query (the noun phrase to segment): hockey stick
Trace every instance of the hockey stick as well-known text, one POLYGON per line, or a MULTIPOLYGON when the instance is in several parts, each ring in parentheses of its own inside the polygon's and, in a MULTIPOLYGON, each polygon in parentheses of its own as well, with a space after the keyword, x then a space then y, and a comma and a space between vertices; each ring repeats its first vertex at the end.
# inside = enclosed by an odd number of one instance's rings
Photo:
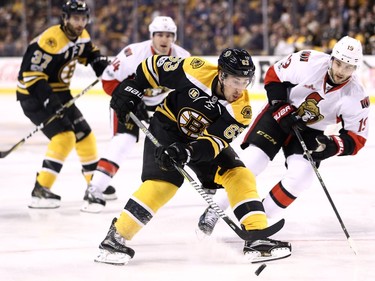
POLYGON ((34 128, 34 130, 29 133, 29 134, 14 145, 9 149, 5 151, 0 151, 0 158, 4 158, 19 147, 26 142, 26 140, 33 136, 36 133, 42 129, 53 121, 60 116, 61 113, 66 109, 73 105, 76 100, 90 90, 93 86, 99 82, 99 79, 97 79, 93 82, 78 94, 75 96, 70 100, 63 105, 61 109, 56 112, 56 113, 48 118, 43 122, 34 128))
POLYGON ((354 242, 350 236, 338 211, 334 203, 318 170, 313 159, 309 150, 308 150, 306 145, 298 129, 299 128, 293 127, 293 129, 303 149, 304 153, 309 161, 326 195, 333 209, 338 220, 345 235, 350 246, 356 255, 357 255, 357 249, 354 242))
MULTIPOLYGON (((264 229, 259 230, 255 230, 249 231, 243 230, 225 214, 225 213, 212 199, 203 189, 201 185, 195 181, 185 169, 180 167, 176 163, 175 165, 174 165, 176 169, 196 190, 203 198, 215 211, 233 230, 240 238, 246 241, 250 241, 263 239, 272 235, 279 231, 284 225, 285 221, 286 220, 282 219, 276 223, 264 229)), ((161 145, 157 139, 153 135, 146 127, 136 116, 132 111, 129 114, 130 117, 152 142, 156 147, 160 147, 161 145)))

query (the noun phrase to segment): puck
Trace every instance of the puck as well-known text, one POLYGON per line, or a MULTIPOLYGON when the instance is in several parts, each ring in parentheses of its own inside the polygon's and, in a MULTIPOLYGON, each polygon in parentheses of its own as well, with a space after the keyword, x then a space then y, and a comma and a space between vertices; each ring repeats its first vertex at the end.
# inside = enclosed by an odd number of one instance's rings
POLYGON ((267 265, 264 263, 260 266, 259 267, 255 272, 256 275, 258 276, 264 269, 267 265))

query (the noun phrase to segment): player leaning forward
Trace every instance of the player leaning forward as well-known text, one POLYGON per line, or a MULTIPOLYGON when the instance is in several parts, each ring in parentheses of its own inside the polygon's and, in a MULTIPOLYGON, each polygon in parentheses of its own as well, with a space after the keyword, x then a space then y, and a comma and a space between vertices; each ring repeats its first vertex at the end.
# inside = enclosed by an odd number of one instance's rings
MULTIPOLYGON (((96 76, 100 76, 108 64, 107 58, 101 55, 100 51, 92 42, 88 33, 85 28, 89 20, 89 9, 85 1, 71 0, 65 3, 62 8, 62 24, 50 27, 30 43, 23 58, 18 78, 17 97, 25 114, 34 124, 38 125, 57 113, 64 103, 73 98, 69 89, 70 81, 74 72, 77 61, 85 65, 90 64, 95 72, 96 76)), ((73 104, 70 108, 66 109, 62 117, 56 119, 41 130, 50 140, 41 169, 37 175, 35 186, 32 192, 32 201, 29 207, 34 208, 56 208, 60 206, 60 196, 55 194, 50 191, 54 182, 71 150, 75 148, 82 166, 82 171, 87 183, 90 180, 98 161, 96 141, 89 125, 78 108, 73 104)))
MULTIPOLYGON (((365 145, 368 133, 369 98, 360 82, 356 71, 361 64, 363 59, 361 42, 346 35, 336 43, 330 55, 320 52, 309 50, 303 50, 288 56, 271 66, 266 74, 265 83, 268 99, 268 104, 256 119, 246 136, 241 147, 245 149, 241 155, 247 167, 258 176, 273 159, 281 148, 286 158, 287 170, 284 176, 270 191, 263 202, 268 218, 278 218, 283 215, 283 210, 292 204, 299 195, 310 186, 314 179, 315 174, 308 160, 303 157, 303 151, 300 143, 292 130, 292 126, 296 126, 302 129, 301 134, 317 165, 322 161, 333 156, 349 156, 357 154, 365 145), (325 135, 324 132, 329 125, 342 124, 342 128, 336 135, 325 135)), ((210 207, 201 217, 199 223, 200 229, 207 234, 211 233, 219 218, 210 207)), ((229 204, 224 194, 220 194, 214 199, 224 210, 229 204)))
MULTIPOLYGON (((134 250, 126 246, 125 242, 132 239, 137 232, 152 219, 156 212, 174 196, 184 180, 180 173, 174 169, 173 162, 181 166, 188 164, 206 188, 225 188, 235 215, 245 230, 249 231, 267 228, 267 220, 262 203, 257 193, 254 175, 243 164, 230 146, 230 142, 249 125, 251 118, 251 108, 247 88, 253 81, 255 68, 250 55, 243 49, 225 49, 219 58, 218 67, 199 57, 181 58, 162 56, 153 56, 145 60, 137 69, 135 80, 124 80, 115 90, 110 104, 121 120, 139 103, 144 89, 162 86, 174 89, 157 109, 151 121, 149 129, 162 145, 157 148, 147 137, 145 143, 142 176, 143 183, 128 201, 118 219, 114 218, 106 237, 99 246, 100 252, 94 261, 115 264, 126 264, 134 255, 134 250)), ((251 261, 268 260, 290 256, 291 248, 289 243, 269 239, 245 242, 244 252, 254 259, 251 261)))
MULTIPOLYGON (((111 95, 114 90, 124 79, 134 77, 138 65, 145 59, 155 54, 164 55, 168 55, 184 58, 190 56, 189 52, 174 43, 177 36, 177 27, 172 18, 164 16, 158 16, 149 24, 150 40, 128 45, 122 49, 110 65, 104 70, 102 78, 103 88, 108 95, 111 95)), ((123 123, 119 122, 116 115, 112 110, 111 115, 113 122, 113 137, 108 145, 104 156, 99 161, 85 195, 85 204, 82 206, 81 211, 88 212, 100 212, 106 204, 106 199, 116 199, 115 189, 109 184, 119 169, 121 164, 128 156, 134 147, 138 140, 139 130, 138 126, 130 118, 123 123), (110 198, 107 193, 110 191, 113 192, 110 198)), ((135 114, 141 119, 148 120, 148 112, 144 107, 152 111, 160 104, 168 93, 167 89, 155 89, 152 91, 146 91, 143 101, 139 104, 135 114)))

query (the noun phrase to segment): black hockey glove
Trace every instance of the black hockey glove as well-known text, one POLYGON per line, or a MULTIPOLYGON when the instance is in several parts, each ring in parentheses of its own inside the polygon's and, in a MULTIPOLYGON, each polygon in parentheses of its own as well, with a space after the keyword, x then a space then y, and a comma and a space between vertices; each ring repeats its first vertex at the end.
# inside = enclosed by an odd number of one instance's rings
POLYGON ((182 167, 190 161, 192 152, 191 148, 187 145, 182 143, 174 143, 167 147, 161 146, 156 148, 154 156, 155 156, 155 161, 163 171, 172 171, 175 169, 175 165, 182 167))
POLYGON ((113 108, 116 113, 118 119, 121 123, 125 123, 127 122, 129 118, 128 114, 132 111, 135 112, 138 105, 141 101, 141 100, 142 99, 135 95, 127 93, 114 91, 110 103, 111 108, 113 108))
POLYGON ((138 119, 143 120, 149 124, 150 123, 150 119, 147 108, 144 102, 142 100, 138 105, 136 109, 136 113, 135 113, 138 118, 138 119))
POLYGON ((91 62, 91 65, 97 77, 100 77, 104 71, 105 69, 109 64, 110 63, 107 56, 100 56, 96 58, 91 62))
POLYGON ((63 116, 63 105, 60 100, 57 94, 53 93, 54 94, 50 94, 48 98, 45 100, 43 104, 47 112, 51 115, 53 115, 58 114, 60 118, 63 116))
POLYGON ((297 113, 295 107, 288 103, 284 102, 280 102, 273 106, 274 107, 272 115, 275 120, 276 120, 280 127, 284 132, 288 134, 292 131, 292 127, 294 126, 299 129, 302 130, 306 127, 301 119, 301 118, 297 113))
POLYGON ((318 135, 316 139, 318 145, 316 149, 312 151, 311 155, 315 162, 316 161, 321 161, 328 158, 333 156, 342 154, 344 151, 344 143, 342 139, 338 136, 334 136, 318 135))

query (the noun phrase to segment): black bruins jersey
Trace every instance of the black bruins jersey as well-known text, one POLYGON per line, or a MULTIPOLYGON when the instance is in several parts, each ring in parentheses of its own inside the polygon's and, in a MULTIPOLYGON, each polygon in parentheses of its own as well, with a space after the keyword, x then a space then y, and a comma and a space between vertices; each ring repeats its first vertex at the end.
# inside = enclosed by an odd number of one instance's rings
POLYGON ((252 114, 248 90, 244 90, 242 96, 234 102, 230 103, 215 93, 215 89, 218 82, 218 66, 198 57, 190 57, 185 59, 167 56, 152 56, 145 60, 138 66, 136 79, 133 80, 137 89, 141 92, 150 87, 155 88, 162 86, 173 89, 168 95, 162 104, 156 110, 156 114, 163 114, 167 122, 178 128, 178 132, 181 136, 181 139, 196 140, 198 141, 191 143, 194 150, 199 149, 200 152, 205 151, 199 160, 208 160, 214 158, 248 126, 251 120, 252 114))
POLYGON ((18 77, 17 94, 17 99, 21 100, 28 95, 37 95, 41 100, 45 100, 48 96, 50 89, 42 89, 39 87, 34 87, 38 81, 46 80, 53 92, 65 91, 69 90, 70 82, 76 66, 77 61, 85 65, 92 62, 96 57, 100 56, 100 51, 91 41, 89 34, 86 29, 82 33, 74 42, 67 38, 60 25, 56 25, 49 28, 40 35, 31 41, 27 49, 23 59, 18 77))

